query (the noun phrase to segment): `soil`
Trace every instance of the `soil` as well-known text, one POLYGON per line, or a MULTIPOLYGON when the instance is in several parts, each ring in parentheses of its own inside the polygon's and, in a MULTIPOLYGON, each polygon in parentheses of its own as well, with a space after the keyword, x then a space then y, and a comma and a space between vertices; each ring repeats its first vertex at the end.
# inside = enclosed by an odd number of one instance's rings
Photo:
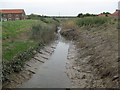
POLYGON ((68 56, 68 60, 67 65, 66 63, 68 77, 70 78, 71 82, 71 87, 74 88, 118 88, 119 86, 118 66, 119 61, 118 58, 118 31, 115 25, 107 24, 109 25, 98 26, 100 27, 94 27, 89 30, 86 30, 89 28, 83 27, 75 29, 67 29, 62 30, 61 34, 67 38, 71 40, 75 43, 71 43, 69 50, 68 56))

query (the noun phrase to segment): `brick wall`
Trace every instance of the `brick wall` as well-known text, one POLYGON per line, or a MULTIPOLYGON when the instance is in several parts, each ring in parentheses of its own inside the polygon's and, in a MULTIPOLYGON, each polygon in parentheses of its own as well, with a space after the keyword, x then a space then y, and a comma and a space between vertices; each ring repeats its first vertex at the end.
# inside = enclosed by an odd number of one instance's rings
POLYGON ((26 20, 26 16, 24 12, 22 13, 11 13, 3 14, 3 18, 2 16, 3 19, 7 19, 7 21, 8 21, 12 20, 10 21, 18 20, 26 20))

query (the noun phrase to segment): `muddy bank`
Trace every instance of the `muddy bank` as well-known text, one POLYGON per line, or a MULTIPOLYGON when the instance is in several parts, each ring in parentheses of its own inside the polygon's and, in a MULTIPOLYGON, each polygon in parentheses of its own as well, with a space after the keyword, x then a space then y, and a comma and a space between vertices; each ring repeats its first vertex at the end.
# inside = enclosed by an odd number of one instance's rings
POLYGON ((101 88, 117 88, 119 87, 118 80, 119 79, 118 74, 118 61, 119 63, 118 56, 118 32, 116 28, 116 25, 102 25, 104 26, 96 27, 91 28, 91 30, 86 30, 89 28, 86 28, 68 29, 62 31, 61 34, 67 38, 74 41, 75 43, 70 45, 68 57, 68 62, 66 66, 67 68, 67 74, 71 81, 71 87, 77 87, 82 88, 86 87, 90 88, 94 87, 101 88))
POLYGON ((20 85, 24 84, 22 83, 28 81, 35 73, 36 75, 36 72, 39 66, 46 62, 50 57, 54 51, 58 43, 58 41, 53 41, 55 42, 52 42, 48 45, 47 45, 42 49, 39 51, 34 51, 36 54, 31 60, 26 62, 24 66, 23 70, 18 73, 14 73, 10 75, 10 80, 2 84, 4 85, 1 87, 6 88, 18 88, 22 86, 20 85))
POLYGON ((102 79, 98 79, 98 78, 94 76, 92 69, 92 67, 89 63, 89 60, 90 56, 84 57, 85 58, 80 58, 78 59, 79 54, 77 46, 76 47, 75 43, 71 43, 70 46, 68 53, 68 61, 66 65, 67 71, 68 72, 66 72, 71 81, 71 88, 91 88, 100 87, 104 87, 102 81, 103 83, 102 79))

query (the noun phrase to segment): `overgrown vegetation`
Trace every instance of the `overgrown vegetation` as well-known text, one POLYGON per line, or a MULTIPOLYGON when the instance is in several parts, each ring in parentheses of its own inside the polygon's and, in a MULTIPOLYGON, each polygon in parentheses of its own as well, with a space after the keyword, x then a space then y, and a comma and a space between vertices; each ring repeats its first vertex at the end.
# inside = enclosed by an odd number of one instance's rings
POLYGON ((81 18, 85 17, 89 17, 98 16, 97 14, 93 14, 85 13, 87 14, 80 13, 80 15, 79 13, 77 17, 81 18))
POLYGON ((110 22, 110 18, 104 17, 89 17, 87 18, 77 19, 76 24, 79 26, 86 26, 97 25, 101 25, 108 22, 109 20, 110 22))
POLYGON ((18 21, 12 21, 2 22, 2 24, 3 32, 2 30, 3 35, 2 36, 3 40, 14 38, 15 38, 21 33, 27 31, 28 32, 30 30, 31 26, 35 24, 35 23, 39 23, 43 21, 33 20, 20 20, 18 21))
POLYGON ((28 19, 36 19, 45 18, 46 16, 41 15, 43 16, 35 14, 31 13, 33 14, 27 15, 28 17, 28 19))
POLYGON ((65 29, 71 29, 75 30, 81 28, 86 28, 84 29, 89 30, 93 27, 99 27, 103 25, 108 24, 108 23, 113 24, 113 22, 114 22, 112 18, 108 17, 87 17, 85 18, 76 18, 67 20, 67 18, 64 22, 62 28, 65 29))
POLYGON ((3 26, 2 24, 3 30, 3 45, 2 43, 3 49, 2 48, 3 54, 3 68, 2 72, 3 74, 3 78, 2 76, 3 81, 9 80, 9 75, 13 72, 17 72, 21 71, 23 66, 25 62, 26 61, 33 57, 35 54, 34 50, 35 51, 36 51, 40 50, 43 46, 51 41, 55 38, 55 31, 57 28, 58 23, 52 19, 47 20, 52 23, 46 23, 40 20, 33 20, 13 21, 3 22, 3 26))
POLYGON ((54 38, 54 33, 56 29, 56 26, 51 24, 47 25, 49 24, 42 24, 44 25, 39 24, 38 25, 34 25, 32 28, 31 33, 31 37, 33 40, 37 40, 41 41, 48 42, 49 40, 54 38))

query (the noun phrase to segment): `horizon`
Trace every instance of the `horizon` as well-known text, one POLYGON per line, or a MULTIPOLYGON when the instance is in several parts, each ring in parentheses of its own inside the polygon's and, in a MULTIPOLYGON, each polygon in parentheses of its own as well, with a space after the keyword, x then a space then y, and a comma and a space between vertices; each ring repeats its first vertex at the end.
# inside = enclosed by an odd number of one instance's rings
POLYGON ((96 1, 94 0, 90 0, 92 1, 86 0, 82 1, 76 0, 57 0, 59 1, 53 0, 43 0, 45 1, 39 0, 34 0, 36 1, 28 0, 22 0, 18 1, 14 0, 1 0, 0 3, 0 9, 24 9, 24 10, 26 14, 26 15, 35 14, 47 16, 76 16, 80 13, 87 14, 85 13, 95 14, 99 14, 103 12, 107 12, 114 13, 117 8, 118 10, 118 4, 119 0, 105 0, 107 1, 101 0, 96 1))

